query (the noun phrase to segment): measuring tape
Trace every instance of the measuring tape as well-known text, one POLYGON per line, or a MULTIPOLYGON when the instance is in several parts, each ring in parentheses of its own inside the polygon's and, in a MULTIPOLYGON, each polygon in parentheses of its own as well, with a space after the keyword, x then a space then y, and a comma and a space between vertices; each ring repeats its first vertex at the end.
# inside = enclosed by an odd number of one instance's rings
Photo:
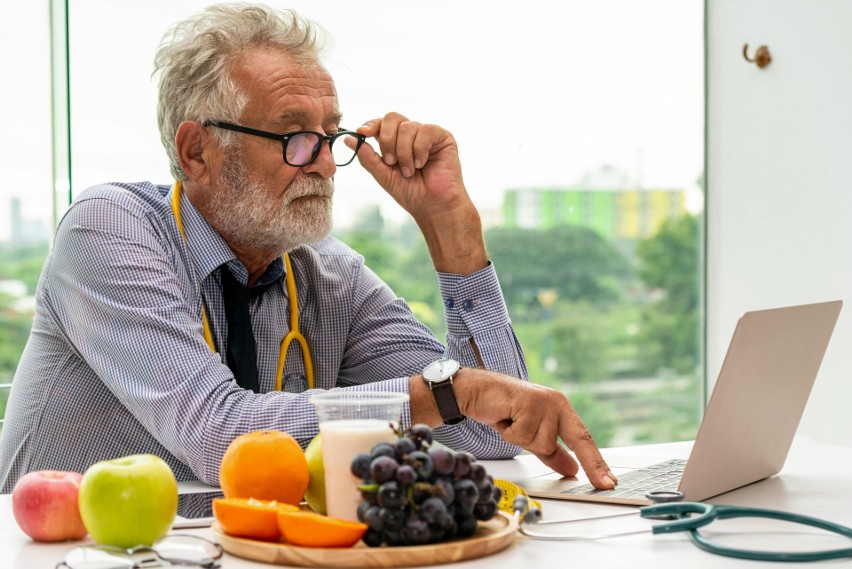
POLYGON ((527 492, 521 487, 511 482, 504 480, 499 480, 495 479, 493 483, 503 491, 502 496, 498 505, 498 509, 511 515, 514 514, 513 503, 515 498, 522 495, 529 499, 529 507, 534 507, 542 509, 540 502, 528 496, 527 492))

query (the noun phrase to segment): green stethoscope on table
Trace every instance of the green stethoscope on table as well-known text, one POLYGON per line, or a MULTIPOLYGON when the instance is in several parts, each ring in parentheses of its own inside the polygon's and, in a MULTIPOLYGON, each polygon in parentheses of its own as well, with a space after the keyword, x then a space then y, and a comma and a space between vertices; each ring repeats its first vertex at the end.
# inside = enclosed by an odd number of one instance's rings
MULTIPOLYGON (((288 253, 284 252, 283 257, 286 272, 285 279, 290 305, 290 330, 280 344, 276 378, 276 390, 280 392, 283 388, 283 375, 287 352, 292 342, 295 341, 299 344, 303 358, 308 389, 313 389, 315 385, 311 353, 306 339, 299 329, 299 311, 297 293, 294 275, 288 253)), ((180 198, 182 191, 181 183, 176 180, 173 190, 171 205, 177 226, 183 238, 187 240, 183 226, 181 212, 180 198)), ((217 351, 210 331, 209 320, 205 306, 202 300, 202 317, 203 333, 205 341, 213 352, 217 351)))
MULTIPOLYGON (((715 505, 693 502, 682 502, 683 494, 677 491, 649 492, 646 496, 657 504, 640 508, 638 513, 642 518, 666 520, 650 528, 652 534, 687 532, 692 541, 700 548, 711 553, 734 558, 762 561, 805 562, 847 558, 852 557, 852 547, 810 552, 779 552, 733 548, 714 543, 699 533, 698 529, 718 520, 741 518, 761 518, 779 520, 817 528, 852 539, 852 528, 808 516, 768 509, 723 505, 715 505)), ((527 503, 520 496, 513 505, 520 533, 534 539, 565 541, 596 539, 646 533, 649 529, 610 534, 594 534, 590 535, 538 532, 529 526, 593 521, 630 515, 635 515, 635 511, 591 518, 539 521, 542 514, 534 509, 527 510, 527 503)))

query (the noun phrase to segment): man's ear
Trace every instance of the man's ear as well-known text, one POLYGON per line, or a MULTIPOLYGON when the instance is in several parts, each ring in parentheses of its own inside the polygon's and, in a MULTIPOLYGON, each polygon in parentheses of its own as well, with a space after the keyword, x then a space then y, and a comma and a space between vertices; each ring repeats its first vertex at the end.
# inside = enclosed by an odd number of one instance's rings
POLYGON ((208 185, 212 177, 210 158, 214 140, 200 123, 193 121, 183 121, 178 127, 175 139, 178 159, 181 166, 187 176, 188 180, 201 184, 208 185))

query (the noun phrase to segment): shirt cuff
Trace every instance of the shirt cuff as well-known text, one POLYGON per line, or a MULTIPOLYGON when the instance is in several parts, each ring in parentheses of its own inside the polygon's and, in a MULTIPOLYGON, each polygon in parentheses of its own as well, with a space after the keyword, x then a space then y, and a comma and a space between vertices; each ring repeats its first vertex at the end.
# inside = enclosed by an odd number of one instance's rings
POLYGON ((468 276, 448 273, 437 273, 439 285, 444 307, 448 333, 452 335, 473 336, 486 331, 504 327, 511 323, 493 263, 489 261, 488 266, 468 276))

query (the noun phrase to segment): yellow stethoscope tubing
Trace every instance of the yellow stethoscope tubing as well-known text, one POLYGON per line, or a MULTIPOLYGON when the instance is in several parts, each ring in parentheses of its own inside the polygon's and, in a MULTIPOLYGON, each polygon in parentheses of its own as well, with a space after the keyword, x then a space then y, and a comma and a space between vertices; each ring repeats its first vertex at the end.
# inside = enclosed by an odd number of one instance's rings
POLYGON ((279 354, 276 383, 276 390, 282 391, 283 372, 287 354, 290 345, 294 340, 298 342, 302 353, 308 387, 313 390, 314 384, 314 378, 311 354, 306 339, 299 329, 299 312, 296 287, 289 255, 285 251, 284 258, 286 273, 285 279, 290 301, 290 331, 282 340, 279 354))
MULTIPOLYGON (((283 373, 286 360, 286 355, 290 345, 294 340, 298 342, 303 358, 308 389, 314 389, 314 377, 311 353, 306 339, 299 329, 299 312, 296 285, 289 256, 286 251, 283 256, 286 271, 285 278, 290 304, 290 331, 283 339, 280 345, 276 377, 276 390, 280 392, 283 388, 283 373)), ((181 212, 180 199, 182 188, 180 181, 176 181, 173 190, 171 205, 177 226, 182 237, 187 240, 183 226, 181 212)), ((210 329, 206 308, 202 300, 202 322, 204 339, 212 352, 217 353, 210 329)))

